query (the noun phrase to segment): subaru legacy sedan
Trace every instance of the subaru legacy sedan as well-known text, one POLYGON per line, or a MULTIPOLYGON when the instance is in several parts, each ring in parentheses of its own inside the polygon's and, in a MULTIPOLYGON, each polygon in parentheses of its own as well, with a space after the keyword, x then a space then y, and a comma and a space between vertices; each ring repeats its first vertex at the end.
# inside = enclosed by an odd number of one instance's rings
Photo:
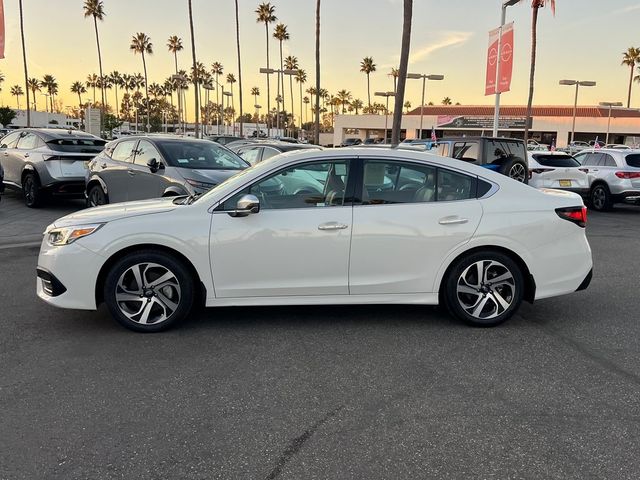
POLYGON ((90 162, 86 178, 86 199, 89 207, 118 202, 184 195, 201 194, 242 170, 249 167, 248 163, 226 148, 211 141, 159 135, 157 136, 129 136, 109 143, 101 154, 90 162))
POLYGON ((495 326, 516 313, 521 303, 566 294, 586 288, 591 280, 592 257, 585 233, 586 209, 579 194, 554 190, 537 190, 492 171, 463 162, 408 150, 363 148, 285 153, 241 172, 202 195, 107 205, 86 210, 59 219, 46 229, 37 265, 37 295, 49 304, 64 308, 94 310, 104 302, 115 319, 131 330, 150 332, 162 330, 187 318, 196 302, 209 306, 357 304, 444 304, 454 316, 474 326, 495 326), (307 172, 321 188, 301 190, 287 178, 307 172))

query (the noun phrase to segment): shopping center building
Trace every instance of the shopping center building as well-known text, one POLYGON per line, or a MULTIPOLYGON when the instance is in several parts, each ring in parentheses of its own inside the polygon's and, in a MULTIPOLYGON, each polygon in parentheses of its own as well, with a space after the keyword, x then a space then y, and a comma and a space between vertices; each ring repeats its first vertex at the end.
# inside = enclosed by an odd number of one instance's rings
MULTIPOLYGON (((462 136, 492 135, 494 106, 457 106, 424 106, 403 115, 401 138, 419 138, 422 112, 422 138, 429 138, 433 128, 438 138, 462 136)), ((608 143, 627 144, 633 146, 640 145, 640 109, 613 108, 594 106, 582 106, 576 108, 575 123, 575 140, 590 141, 597 139, 605 141, 609 130, 608 143)), ((529 137, 549 145, 553 142, 559 147, 567 146, 571 138, 574 110, 573 106, 534 106, 529 137)), ((392 115, 347 115, 336 115, 333 144, 338 146, 347 138, 385 138, 385 123, 386 125, 386 137, 390 139, 391 133, 392 115)), ((503 106, 500 110, 499 136, 519 138, 523 138, 526 122, 526 106, 503 106)))

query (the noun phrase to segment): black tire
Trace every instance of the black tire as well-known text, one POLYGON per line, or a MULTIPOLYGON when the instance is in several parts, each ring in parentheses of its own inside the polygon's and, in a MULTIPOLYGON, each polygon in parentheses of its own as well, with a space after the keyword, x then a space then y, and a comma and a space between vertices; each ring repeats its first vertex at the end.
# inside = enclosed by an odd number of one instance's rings
POLYGON ((601 183, 595 185, 592 189, 589 198, 589 202, 592 208, 597 211, 602 212, 611 210, 613 208, 613 204, 611 195, 607 185, 601 183))
POLYGON ((22 191, 25 205, 30 208, 39 208, 42 204, 44 195, 41 189, 40 181, 36 173, 31 173, 31 172, 24 175, 22 182, 22 191))
POLYGON ((89 189, 87 193, 87 207, 93 207, 103 205, 105 205, 109 203, 108 195, 104 191, 100 184, 93 184, 89 189))
POLYGON ((499 170, 500 173, 522 183, 528 184, 528 179, 529 175, 528 168, 527 164, 522 159, 516 158, 511 158, 513 159, 506 160, 501 166, 499 170))
POLYGON ((125 327, 133 331, 150 333, 166 330, 188 317, 193 305, 195 294, 195 280, 187 267, 180 260, 163 252, 151 250, 145 250, 126 255, 112 266, 106 277, 104 285, 104 300, 113 318, 125 327), (154 287, 153 282, 166 277, 167 273, 173 276, 154 287), (135 271, 136 269, 143 284, 150 283, 147 285, 137 285, 135 271), (143 323, 146 317, 147 323, 143 323))
POLYGON ((481 251, 459 259, 451 266, 443 283, 444 290, 442 297, 450 313, 457 318, 472 326, 479 327, 491 327, 499 325, 509 319, 518 309, 523 300, 525 284, 523 274, 518 264, 508 256, 499 252, 489 251, 481 251), (481 261, 483 277, 487 277, 487 281, 479 280, 477 289, 473 284, 478 280, 477 265, 481 261), (498 284, 492 284, 491 279, 501 279, 510 274, 510 279, 502 281, 498 284), (501 303, 500 299, 504 301, 508 306, 501 303))

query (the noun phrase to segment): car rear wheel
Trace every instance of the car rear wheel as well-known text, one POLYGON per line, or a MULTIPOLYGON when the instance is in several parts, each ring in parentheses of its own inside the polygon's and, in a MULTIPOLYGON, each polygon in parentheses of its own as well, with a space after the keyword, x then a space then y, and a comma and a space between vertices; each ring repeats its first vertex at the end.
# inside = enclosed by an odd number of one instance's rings
POLYGON ((500 169, 500 173, 522 183, 528 183, 528 170, 527 166, 525 162, 519 159, 513 159, 508 161, 507 161, 502 165, 500 169))
POLYGON ((107 194, 104 191, 101 185, 97 184, 93 184, 90 188, 87 194, 87 207, 93 207, 107 204, 109 203, 107 194))
POLYGON ((43 198, 43 193, 41 190, 40 182, 36 173, 27 173, 24 177, 22 183, 22 188, 24 200, 27 207, 34 208, 41 206, 43 198))
POLYGON ((164 330, 185 319, 191 310, 194 300, 194 280, 190 272, 182 262, 166 253, 151 250, 132 253, 119 260, 110 270, 105 280, 104 291, 105 302, 111 314, 120 324, 129 329, 140 332, 156 332, 164 330))
POLYGON ((444 283, 444 299, 449 310, 454 316, 473 326, 482 327, 490 327, 498 325, 510 318, 518 309, 522 301, 524 292, 524 277, 518 265, 509 256, 496 252, 487 251, 476 253, 460 259, 452 266, 444 283))
POLYGON ((590 202, 593 209, 597 211, 607 211, 612 209, 613 203, 612 205, 611 195, 607 186, 603 184, 599 184, 594 186, 591 192, 590 198, 590 202))

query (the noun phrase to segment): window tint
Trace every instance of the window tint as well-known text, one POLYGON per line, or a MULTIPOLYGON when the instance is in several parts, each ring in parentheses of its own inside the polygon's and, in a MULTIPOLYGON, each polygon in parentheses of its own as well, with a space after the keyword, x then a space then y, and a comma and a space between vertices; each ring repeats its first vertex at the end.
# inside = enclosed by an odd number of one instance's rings
POLYGON ((485 195, 491 190, 492 186, 490 183, 480 179, 478 179, 477 182, 477 191, 476 196, 477 198, 481 198, 485 195))
POLYGON ((5 136, 0 142, 0 146, 4 148, 15 148, 18 140, 19 140, 21 133, 22 132, 12 132, 5 136))
POLYGON ((533 155, 534 159, 542 166, 556 167, 577 167, 581 165, 577 160, 572 157, 568 155, 551 155, 537 154, 533 155))
POLYGON ((106 141, 98 138, 78 138, 71 137, 67 138, 60 138, 51 140, 46 143, 53 150, 67 152, 90 153, 100 153, 104 148, 106 141))
POLYGON ((363 205, 370 205, 431 202, 436 200, 435 175, 436 171, 435 167, 398 162, 366 161, 364 164, 362 198, 363 205))
POLYGON ((240 170, 250 166, 237 155, 231 151, 214 142, 193 140, 171 141, 160 140, 155 142, 162 154, 165 160, 169 165, 182 168, 216 170, 240 170))
POLYGON ((475 196, 474 187, 474 179, 466 175, 443 169, 438 169, 437 186, 437 201, 449 201, 464 200, 472 198, 475 196))
POLYGON ((477 142, 456 142, 453 147, 453 158, 471 162, 477 162, 479 157, 479 146, 477 142))
POLYGON ((18 141, 17 148, 22 149, 33 149, 38 147, 42 145, 43 143, 38 136, 32 133, 29 133, 24 136, 18 141))
POLYGON ((485 142, 485 153, 486 163, 490 164, 491 163, 501 162, 505 159, 517 157, 521 159, 525 159, 526 155, 524 150, 524 146, 518 142, 495 140, 490 140, 485 142))
POLYGON ((268 147, 264 147, 263 150, 262 157, 262 161, 264 161, 281 153, 281 152, 273 148, 268 147))
POLYGON ((584 160, 581 165, 588 166, 596 166, 600 165, 600 161, 602 156, 598 153, 589 153, 584 156, 584 160))
POLYGON ((116 145, 111 155, 111 159, 123 162, 131 162, 133 158, 134 148, 137 142, 136 140, 129 140, 120 142, 116 145))
POLYGON ((250 147, 246 148, 243 148, 238 151, 238 155, 248 162, 252 165, 257 164, 260 160, 260 149, 256 147, 250 147))
POLYGON ((602 154, 603 159, 602 157, 601 165, 604 166, 612 167, 616 167, 617 165, 614 158, 611 155, 607 154, 602 154))
POLYGON ((238 200, 242 195, 249 194, 255 195, 260 201, 262 210, 281 209, 328 207, 344 205, 349 165, 348 161, 338 161, 307 164, 288 168, 243 190, 232 197, 223 204, 222 211, 234 210, 238 200))
POLYGON ((136 150, 135 158, 134 163, 146 167, 150 160, 155 158, 158 162, 162 162, 162 157, 155 147, 149 142, 145 141, 140 141, 136 150))
POLYGON ((640 154, 630 154, 625 157, 626 162, 629 167, 640 168, 640 154))

